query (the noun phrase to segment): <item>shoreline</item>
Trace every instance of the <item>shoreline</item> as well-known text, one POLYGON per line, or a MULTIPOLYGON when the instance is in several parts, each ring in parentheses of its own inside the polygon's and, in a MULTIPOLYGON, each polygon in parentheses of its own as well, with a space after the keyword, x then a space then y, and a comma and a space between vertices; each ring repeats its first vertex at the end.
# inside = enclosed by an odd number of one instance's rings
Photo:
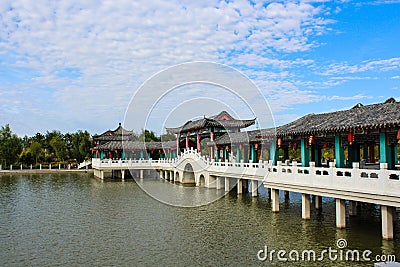
POLYGON ((93 169, 41 169, 43 170, 37 169, 25 169, 21 170, 0 170, 0 177, 1 175, 20 174, 41 174, 60 173, 93 173, 93 169))

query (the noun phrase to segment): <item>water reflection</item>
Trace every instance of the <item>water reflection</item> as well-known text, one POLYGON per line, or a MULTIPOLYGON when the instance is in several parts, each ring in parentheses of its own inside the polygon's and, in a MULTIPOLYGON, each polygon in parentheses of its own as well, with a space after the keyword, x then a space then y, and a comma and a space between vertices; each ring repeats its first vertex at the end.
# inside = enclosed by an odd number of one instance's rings
MULTIPOLYGON (((266 188, 259 187, 259 197, 255 198, 245 192, 238 197, 235 190, 209 205, 192 208, 178 208, 163 204, 144 193, 134 181, 101 181, 88 174, 57 174, 52 175, 26 175, 0 176, 0 266, 20 266, 33 265, 42 266, 65 265, 124 265, 212 266, 233 265, 301 266, 365 266, 365 263, 333 262, 327 260, 320 262, 299 262, 295 263, 259 262, 257 258, 257 252, 267 246, 271 249, 299 250, 310 249, 321 251, 330 247, 336 248, 336 241, 340 238, 346 239, 349 248, 361 250, 370 249, 374 255, 395 253, 399 259, 399 222, 395 224, 396 241, 385 241, 381 240, 379 207, 372 205, 363 205, 358 216, 348 217, 346 229, 335 229, 335 204, 333 199, 324 198, 322 211, 311 209, 311 219, 306 221, 301 219, 301 194, 290 193, 290 200, 285 201, 283 193, 281 195, 281 212, 275 213, 271 212, 271 205, 266 188)), ((158 180, 143 181, 162 190, 170 186, 180 198, 213 197, 220 190, 203 188, 193 188, 190 196, 184 195, 187 191, 178 186, 158 180)))

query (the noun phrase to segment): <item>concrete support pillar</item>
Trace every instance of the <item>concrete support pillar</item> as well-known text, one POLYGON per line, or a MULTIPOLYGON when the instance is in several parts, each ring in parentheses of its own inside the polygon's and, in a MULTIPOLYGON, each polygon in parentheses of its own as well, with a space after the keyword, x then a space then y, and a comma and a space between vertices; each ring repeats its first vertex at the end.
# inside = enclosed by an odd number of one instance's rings
POLYGON ((103 181, 104 179, 104 171, 100 171, 100 177, 103 181))
POLYGON ((388 206, 382 205, 381 206, 382 227, 382 235, 383 239, 390 240, 394 239, 393 238, 393 208, 388 206))
POLYGON ((318 210, 322 209, 322 196, 315 196, 315 208, 318 210))
POLYGON ((159 171, 159 175, 161 179, 164 179, 164 174, 163 170, 160 169, 159 171))
POLYGON ((271 189, 271 193, 272 207, 272 211, 275 212, 279 212, 279 190, 277 189, 271 189))
POLYGON ((341 143, 341 137, 338 133, 338 135, 335 135, 335 151, 336 167, 339 168, 343 168, 344 166, 344 150, 341 143))
POLYGON ((302 138, 301 141, 301 159, 302 165, 303 167, 307 167, 309 166, 310 156, 310 150, 308 146, 307 145, 307 140, 306 138, 302 138))
POLYGON ((243 181, 242 179, 238 179, 237 184, 237 192, 238 196, 240 194, 242 194, 243 188, 243 181))
POLYGON ((336 227, 339 228, 345 228, 346 226, 346 213, 345 200, 341 199, 336 199, 336 227))
POLYGON ((257 180, 253 180, 251 181, 252 191, 252 195, 253 197, 257 197, 258 195, 258 182, 257 180))
POLYGON ((225 177, 225 192, 229 192, 230 190, 230 178, 229 177, 225 177))
POLYGON ((140 169, 140 179, 143 179, 143 169, 140 169))
POLYGON ((311 204, 310 198, 310 194, 304 194, 303 192, 302 197, 302 219, 306 219, 306 220, 310 219, 310 202, 311 204))
POLYGON ((355 201, 349 201, 349 216, 356 216, 357 214, 357 202, 355 201))
POLYGON ((216 180, 216 189, 219 190, 221 189, 221 183, 222 177, 217 177, 216 180))
POLYGON ((285 200, 289 200, 290 196, 289 198, 289 191, 285 190, 284 192, 284 196, 285 200))
POLYGON ((124 182, 125 176, 125 170, 121 170, 121 178, 124 182))

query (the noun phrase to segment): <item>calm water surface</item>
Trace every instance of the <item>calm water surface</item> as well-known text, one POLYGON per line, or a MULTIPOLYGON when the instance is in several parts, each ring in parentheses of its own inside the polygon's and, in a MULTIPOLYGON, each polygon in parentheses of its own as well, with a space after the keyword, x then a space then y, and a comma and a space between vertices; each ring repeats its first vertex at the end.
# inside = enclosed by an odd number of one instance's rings
MULTIPOLYGON (((291 194, 289 202, 281 201, 281 212, 272 214, 266 191, 261 188, 259 198, 253 198, 247 194, 238 197, 234 191, 210 205, 194 208, 178 208, 163 204, 146 195, 134 181, 101 181, 94 178, 92 174, 52 174, 50 175, 22 175, 0 176, 0 266, 75 266, 79 265, 94 266, 232 266, 246 265, 281 266, 373 266, 373 263, 359 263, 340 261, 330 262, 327 256, 323 262, 301 262, 279 263, 275 257, 273 262, 268 261, 260 262, 257 258, 257 252, 266 246, 270 249, 289 251, 311 249, 319 252, 330 247, 337 250, 336 239, 343 238, 347 240, 348 248, 362 251, 368 249, 372 251, 372 255, 383 254, 394 254, 400 259, 400 238, 399 213, 396 214, 395 234, 397 239, 393 241, 385 241, 381 240, 379 208, 371 205, 364 205, 358 217, 347 218, 347 228, 342 230, 335 229, 335 207, 332 199, 324 199, 322 213, 312 209, 312 217, 310 221, 301 220, 301 197, 297 194, 291 194)), ((160 188, 173 185, 157 180, 160 188)), ((199 190, 217 190, 201 188, 199 190)))

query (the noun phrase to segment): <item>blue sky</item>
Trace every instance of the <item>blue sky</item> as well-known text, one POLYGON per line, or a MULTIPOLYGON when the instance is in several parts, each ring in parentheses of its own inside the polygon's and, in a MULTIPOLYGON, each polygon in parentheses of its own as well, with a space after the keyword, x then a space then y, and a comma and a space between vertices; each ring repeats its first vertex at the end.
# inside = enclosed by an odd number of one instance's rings
MULTIPOLYGON (((56 129, 66 133, 86 128, 93 134, 115 127, 124 120, 125 112, 133 95, 149 77, 173 65, 196 61, 209 61, 228 65, 244 73, 256 84, 270 105, 276 124, 283 124, 308 113, 327 112, 351 107, 359 102, 366 104, 380 102, 390 97, 400 98, 400 1, 249 1, 132 1, 128 0, 112 1, 90 1, 6 0, 0 3, 0 125, 10 124, 13 131, 20 135, 33 135, 37 132, 56 129)), ((208 115, 215 110, 205 104, 199 115, 208 115)), ((172 109, 179 99, 163 104, 172 109)), ((188 118, 176 119, 178 125, 188 118)), ((199 98, 205 94, 197 90, 199 98)))

